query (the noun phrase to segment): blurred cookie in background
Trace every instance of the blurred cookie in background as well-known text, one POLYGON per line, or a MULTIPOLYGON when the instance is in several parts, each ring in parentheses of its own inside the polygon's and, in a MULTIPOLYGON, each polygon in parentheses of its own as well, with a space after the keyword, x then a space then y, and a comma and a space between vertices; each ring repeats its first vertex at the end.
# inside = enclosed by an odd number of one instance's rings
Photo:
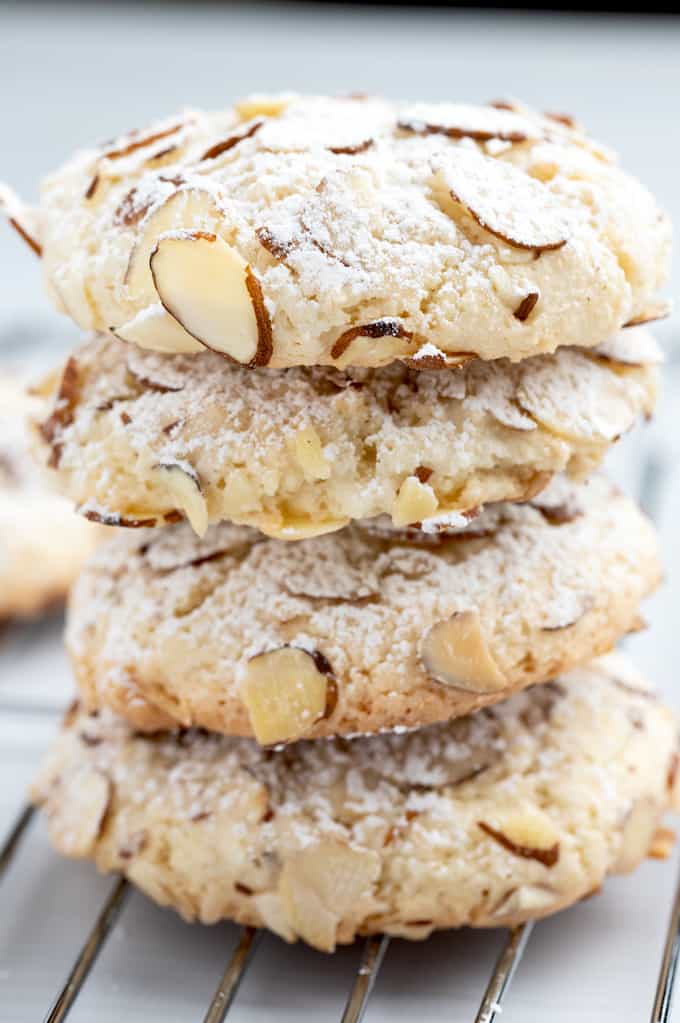
POLYGON ((61 605, 83 562, 92 551, 102 531, 75 514, 67 500, 50 493, 30 455, 26 422, 27 416, 39 412, 42 400, 26 393, 23 375, 0 367, 0 621, 32 617, 49 611, 61 605))

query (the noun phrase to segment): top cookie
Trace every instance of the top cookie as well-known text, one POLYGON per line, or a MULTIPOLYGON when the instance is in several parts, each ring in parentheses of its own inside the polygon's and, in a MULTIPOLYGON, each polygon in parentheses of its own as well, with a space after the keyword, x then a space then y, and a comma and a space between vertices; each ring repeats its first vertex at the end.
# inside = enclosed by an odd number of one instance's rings
POLYGON ((158 351, 189 352, 211 348, 247 366, 348 365, 378 367, 398 359, 455 362, 466 356, 519 359, 566 345, 592 346, 603 341, 629 320, 651 318, 650 305, 667 272, 670 229, 649 192, 619 168, 611 154, 589 140, 567 119, 543 116, 518 105, 406 104, 361 97, 332 98, 284 96, 251 100, 219 113, 190 111, 80 153, 48 179, 43 190, 41 239, 47 284, 56 304, 84 328, 100 329, 158 351))

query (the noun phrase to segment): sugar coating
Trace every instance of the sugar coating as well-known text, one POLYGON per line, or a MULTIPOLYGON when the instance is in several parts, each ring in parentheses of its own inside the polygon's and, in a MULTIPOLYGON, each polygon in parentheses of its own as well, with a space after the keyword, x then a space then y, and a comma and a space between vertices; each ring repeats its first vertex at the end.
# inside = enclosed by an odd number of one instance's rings
MULTIPOLYGON (((192 109, 96 148, 81 151, 45 181, 42 196, 44 270, 48 289, 57 306, 85 329, 120 330, 139 316, 151 319, 148 344, 165 351, 171 341, 148 264, 155 243, 165 232, 202 231, 217 234, 248 263, 260 284, 272 329, 274 367, 327 364, 380 366, 432 344, 440 352, 517 360, 564 345, 590 346, 603 341, 646 308, 667 275, 670 224, 647 191, 618 167, 612 154, 574 128, 518 105, 512 111, 455 103, 405 105, 372 98, 288 96, 255 101, 212 114, 192 109), (388 320, 394 329, 385 336, 363 338, 340 357, 332 350, 345 331, 388 320), (538 299, 527 317, 518 310, 530 294, 538 299)), ((226 338, 231 323, 216 324, 226 338)))
POLYGON ((0 377, 0 620, 32 616, 60 604, 83 563, 94 548, 99 529, 74 514, 67 500, 48 491, 41 473, 29 455, 27 417, 46 413, 38 397, 29 397, 25 390, 25 380, 6 373, 0 377))
MULTIPOLYGON (((624 341, 612 341, 605 355, 571 348, 518 363, 474 361, 457 370, 412 370, 398 363, 376 370, 294 369, 249 371, 210 353, 191 356, 160 355, 99 336, 73 355, 78 381, 70 423, 56 433, 60 451, 56 479, 63 492, 86 510, 163 523, 179 504, 164 475, 153 472, 158 463, 188 466, 196 472, 212 523, 226 518, 284 539, 341 528, 348 520, 395 513, 402 484, 411 476, 425 479, 435 498, 435 517, 472 510, 490 501, 524 499, 563 469, 579 479, 592 471, 615 440, 655 407, 658 349, 645 327, 623 330, 624 341), (305 458, 304 442, 313 439, 319 452, 311 461, 305 458), (627 362, 615 360, 619 344, 627 362)), ((52 408, 59 406, 58 380, 53 381, 52 408)))
POLYGON ((194 725, 229 734, 252 735, 251 722, 242 694, 244 671, 252 656, 287 645, 322 654, 329 664, 337 691, 337 706, 324 720, 310 720, 305 737, 377 731, 402 726, 413 728, 465 714, 609 650, 626 631, 637 626, 640 602, 659 582, 660 570, 654 530, 633 504, 602 478, 580 486, 559 479, 530 505, 501 504, 487 509, 461 530, 435 534, 393 529, 388 520, 375 519, 326 536, 284 544, 243 527, 225 524, 211 528, 202 542, 183 523, 160 530, 125 530, 97 551, 73 590, 66 637, 78 684, 88 707, 110 706, 142 730, 194 725), (485 644, 507 683, 493 691, 454 687, 432 678, 422 659, 422 646, 430 627, 462 611, 477 612, 485 644))
POLYGON ((677 724, 632 666, 612 654, 461 720, 410 734, 295 744, 278 751, 263 750, 251 741, 187 731, 145 738, 108 712, 92 715, 72 709, 33 788, 33 800, 46 808, 52 842, 66 856, 93 858, 101 870, 121 871, 156 901, 176 908, 187 919, 211 923, 223 918, 272 929, 290 942, 299 938, 328 951, 358 935, 383 932, 419 940, 441 927, 511 925, 554 912, 594 892, 608 874, 632 869, 646 854, 662 814, 676 798, 677 724))

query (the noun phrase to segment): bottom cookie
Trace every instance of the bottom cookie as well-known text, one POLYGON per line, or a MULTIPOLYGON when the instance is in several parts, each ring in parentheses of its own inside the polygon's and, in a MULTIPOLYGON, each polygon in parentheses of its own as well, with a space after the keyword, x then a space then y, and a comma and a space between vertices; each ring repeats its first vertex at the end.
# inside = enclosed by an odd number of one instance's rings
POLYGON ((597 890, 607 874, 630 871, 649 853, 659 822, 675 797, 678 733, 673 716, 622 657, 611 655, 465 718, 409 733, 297 743, 278 750, 264 750, 251 740, 211 735, 197 729, 144 737, 106 711, 89 715, 74 705, 33 788, 33 800, 46 808, 53 845, 66 856, 93 858, 102 871, 119 870, 160 904, 173 906, 187 919, 210 923, 225 918, 271 929, 289 942, 299 938, 326 952, 361 935, 383 932, 420 940, 439 927, 511 925, 554 912, 597 890))

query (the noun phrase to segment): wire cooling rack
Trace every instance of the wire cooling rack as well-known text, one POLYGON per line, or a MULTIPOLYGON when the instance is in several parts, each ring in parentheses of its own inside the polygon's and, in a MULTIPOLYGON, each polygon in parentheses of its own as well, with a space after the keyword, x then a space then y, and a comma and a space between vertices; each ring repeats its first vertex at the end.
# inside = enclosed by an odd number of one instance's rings
MULTIPOLYGON (((124 906, 130 887, 124 877, 117 877, 80 949, 64 983, 44 1017, 44 1023, 61 1023, 66 1020, 124 906)), ((495 964, 475 1018, 475 1023, 494 1023, 502 1011, 511 983, 536 924, 530 922, 510 931, 495 964)), ((235 950, 229 959, 203 1017, 203 1023, 219 1023, 226 1019, 237 996, 240 985, 257 951, 261 932, 251 927, 243 927, 235 950)), ((680 881, 679 877, 668 926, 649 1023, 669 1023, 680 952, 680 881)), ((341 1018, 341 1023, 359 1023, 363 1019, 381 966, 388 951, 390 940, 388 936, 365 938, 358 966, 341 1018)), ((27 805, 20 812, 0 852, 0 881, 15 857, 20 856, 22 841, 35 813, 34 807, 27 805)))

